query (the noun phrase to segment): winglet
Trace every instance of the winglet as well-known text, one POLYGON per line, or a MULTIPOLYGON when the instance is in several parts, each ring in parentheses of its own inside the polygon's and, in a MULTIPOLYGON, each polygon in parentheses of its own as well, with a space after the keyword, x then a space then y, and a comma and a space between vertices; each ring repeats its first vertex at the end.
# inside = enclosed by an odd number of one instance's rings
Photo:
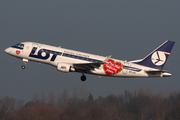
POLYGON ((106 56, 106 59, 102 62, 105 63, 111 58, 111 54, 110 56, 106 56))

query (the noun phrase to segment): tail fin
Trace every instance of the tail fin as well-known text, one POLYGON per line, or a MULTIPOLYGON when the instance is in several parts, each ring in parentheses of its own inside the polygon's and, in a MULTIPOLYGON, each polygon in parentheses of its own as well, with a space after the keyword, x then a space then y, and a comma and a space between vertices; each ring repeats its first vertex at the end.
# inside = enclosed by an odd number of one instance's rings
POLYGON ((157 48, 144 58, 140 61, 136 62, 134 60, 134 63, 141 65, 146 66, 157 69, 162 70, 168 58, 173 47, 175 43, 176 42, 170 41, 166 40, 168 41, 166 41, 157 48))

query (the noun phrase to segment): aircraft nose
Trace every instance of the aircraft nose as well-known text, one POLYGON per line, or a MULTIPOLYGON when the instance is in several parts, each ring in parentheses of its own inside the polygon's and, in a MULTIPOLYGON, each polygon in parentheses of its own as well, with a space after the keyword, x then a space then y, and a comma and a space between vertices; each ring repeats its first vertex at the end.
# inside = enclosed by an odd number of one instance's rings
POLYGON ((6 52, 7 54, 11 52, 11 48, 6 48, 5 50, 5 54, 6 52))

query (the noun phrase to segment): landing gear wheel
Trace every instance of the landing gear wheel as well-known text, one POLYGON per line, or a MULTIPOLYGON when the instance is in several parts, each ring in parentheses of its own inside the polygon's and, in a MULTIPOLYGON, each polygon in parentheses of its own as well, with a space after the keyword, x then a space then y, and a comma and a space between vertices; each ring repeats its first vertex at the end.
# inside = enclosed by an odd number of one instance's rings
POLYGON ((25 65, 22 65, 21 68, 24 69, 26 68, 25 65))
POLYGON ((28 59, 24 59, 23 57, 23 60, 22 60, 24 64, 24 65, 21 66, 22 69, 25 69, 26 67, 26 65, 28 61, 28 59))
POLYGON ((81 76, 81 81, 85 81, 86 80, 86 76, 84 75, 81 76))

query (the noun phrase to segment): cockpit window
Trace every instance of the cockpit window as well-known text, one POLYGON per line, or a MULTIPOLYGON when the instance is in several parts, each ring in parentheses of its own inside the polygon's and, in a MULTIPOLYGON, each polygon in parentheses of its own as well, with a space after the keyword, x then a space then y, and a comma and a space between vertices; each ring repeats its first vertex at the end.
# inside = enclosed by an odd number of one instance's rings
POLYGON ((20 47, 24 48, 24 44, 20 44, 20 47))
POLYGON ((19 47, 24 48, 24 44, 19 43, 15 45, 15 46, 19 47))
POLYGON ((19 43, 13 46, 11 46, 11 47, 19 49, 23 49, 24 48, 24 44, 19 43))

